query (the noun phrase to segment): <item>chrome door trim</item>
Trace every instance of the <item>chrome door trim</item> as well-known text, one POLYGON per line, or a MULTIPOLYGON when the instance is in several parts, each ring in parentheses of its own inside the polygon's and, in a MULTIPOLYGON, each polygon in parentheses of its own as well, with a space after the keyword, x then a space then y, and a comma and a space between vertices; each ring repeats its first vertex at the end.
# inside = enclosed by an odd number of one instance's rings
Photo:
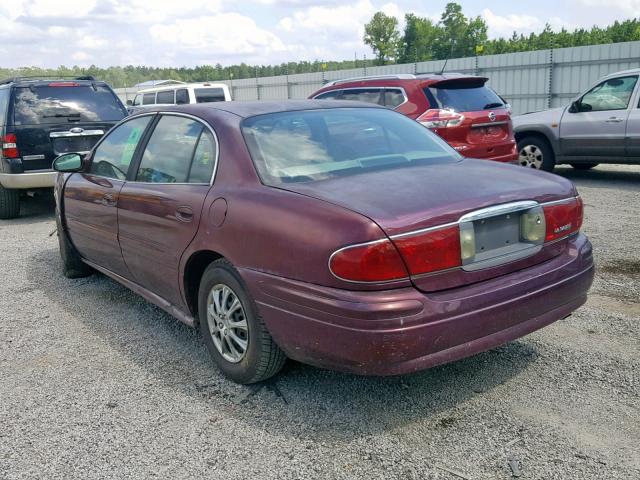
POLYGON ((97 129, 95 130, 84 130, 81 132, 74 132, 70 130, 68 131, 50 132, 49 136, 51 138, 70 137, 89 136, 104 135, 104 130, 97 129))

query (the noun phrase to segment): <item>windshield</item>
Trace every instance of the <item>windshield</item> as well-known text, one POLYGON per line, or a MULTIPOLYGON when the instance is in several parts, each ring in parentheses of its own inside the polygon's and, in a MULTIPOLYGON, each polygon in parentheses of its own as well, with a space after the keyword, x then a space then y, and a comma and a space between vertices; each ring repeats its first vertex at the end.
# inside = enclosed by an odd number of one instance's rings
POLYGON ((479 111, 504 107, 504 104, 500 97, 492 90, 484 85, 472 87, 462 85, 450 85, 445 88, 431 87, 424 88, 424 92, 433 108, 450 109, 460 112, 464 112, 479 111))
POLYGON ((37 86, 16 88, 15 94, 14 115, 15 125, 27 125, 87 121, 118 121, 126 116, 126 112, 111 90, 104 86, 98 85, 83 85, 79 86, 37 86))
POLYGON ((385 109, 369 108, 334 108, 269 114, 248 118, 242 123, 242 131, 259 174, 263 182, 270 185, 294 182, 305 182, 355 174, 376 169, 386 169, 391 170, 408 166, 457 161, 461 156, 440 138, 416 122, 402 115, 385 109))

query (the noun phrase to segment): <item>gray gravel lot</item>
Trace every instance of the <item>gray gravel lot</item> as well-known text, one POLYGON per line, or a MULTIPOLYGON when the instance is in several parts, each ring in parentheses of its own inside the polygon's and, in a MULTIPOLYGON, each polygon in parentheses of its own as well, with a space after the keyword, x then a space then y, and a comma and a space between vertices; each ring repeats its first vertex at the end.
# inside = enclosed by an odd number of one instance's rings
POLYGON ((602 166, 585 173, 561 167, 557 172, 575 180, 586 204, 584 230, 593 242, 598 270, 588 303, 569 318, 508 345, 453 364, 405 377, 363 378, 290 363, 280 376, 260 388, 234 385, 220 376, 212 365, 199 335, 111 280, 101 275, 69 281, 60 274, 57 239, 48 235, 55 228, 50 202, 29 199, 21 219, 0 222, 0 478, 225 478, 507 479, 513 475, 509 460, 525 479, 640 479, 640 219, 640 167, 602 166))

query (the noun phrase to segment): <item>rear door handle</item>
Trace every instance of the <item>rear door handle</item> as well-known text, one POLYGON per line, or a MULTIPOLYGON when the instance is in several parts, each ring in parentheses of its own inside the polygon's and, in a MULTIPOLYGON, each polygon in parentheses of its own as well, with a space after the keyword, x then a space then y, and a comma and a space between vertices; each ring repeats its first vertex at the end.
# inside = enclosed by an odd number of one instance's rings
POLYGON ((106 206, 114 206, 116 205, 116 201, 111 193, 107 193, 103 195, 102 200, 102 204, 106 206))
POLYGON ((193 219, 193 211, 190 207, 186 206, 181 206, 176 209, 176 213, 175 215, 177 219, 183 222, 191 222, 193 219))
POLYGON ((611 117, 604 122, 609 123, 619 123, 623 122, 623 119, 621 118, 615 117, 611 117))

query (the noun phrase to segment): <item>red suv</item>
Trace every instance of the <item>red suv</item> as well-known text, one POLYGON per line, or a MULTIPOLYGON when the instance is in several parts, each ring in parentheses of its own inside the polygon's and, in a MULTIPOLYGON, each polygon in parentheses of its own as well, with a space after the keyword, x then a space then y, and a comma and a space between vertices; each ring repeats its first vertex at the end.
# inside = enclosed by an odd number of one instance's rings
POLYGON ((510 114, 510 108, 501 97, 485 85, 487 78, 457 74, 427 74, 423 75, 399 74, 395 75, 356 78, 333 81, 309 97, 315 99, 338 99, 363 101, 388 107, 416 120, 438 134, 465 157, 487 159, 504 162, 517 162, 518 156, 510 114))

